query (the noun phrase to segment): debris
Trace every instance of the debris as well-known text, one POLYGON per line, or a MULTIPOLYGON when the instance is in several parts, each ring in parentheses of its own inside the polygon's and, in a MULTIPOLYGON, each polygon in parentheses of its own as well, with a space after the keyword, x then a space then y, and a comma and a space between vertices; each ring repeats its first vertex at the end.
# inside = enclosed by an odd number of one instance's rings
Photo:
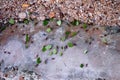
POLYGON ((22 12, 18 14, 18 17, 21 19, 25 19, 27 16, 28 15, 24 12, 22 12))

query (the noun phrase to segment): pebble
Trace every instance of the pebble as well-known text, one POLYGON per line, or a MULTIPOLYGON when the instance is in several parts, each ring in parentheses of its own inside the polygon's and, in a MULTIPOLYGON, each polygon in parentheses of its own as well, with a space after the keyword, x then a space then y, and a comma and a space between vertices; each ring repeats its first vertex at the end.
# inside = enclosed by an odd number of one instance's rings
POLYGON ((27 18, 25 17, 27 16, 25 12, 21 12, 22 13, 19 13, 18 17, 21 19, 27 18))
POLYGON ((5 80, 5 78, 0 79, 3 80, 5 80))

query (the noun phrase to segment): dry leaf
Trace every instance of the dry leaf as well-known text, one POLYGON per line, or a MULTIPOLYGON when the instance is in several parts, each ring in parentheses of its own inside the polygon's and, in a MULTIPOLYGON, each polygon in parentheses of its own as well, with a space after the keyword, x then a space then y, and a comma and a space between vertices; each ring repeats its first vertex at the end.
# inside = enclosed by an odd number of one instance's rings
POLYGON ((22 3, 22 8, 28 8, 29 6, 29 4, 24 3, 23 5, 22 3))
POLYGON ((54 12, 50 12, 49 15, 50 18, 52 18, 56 15, 55 14, 54 12))

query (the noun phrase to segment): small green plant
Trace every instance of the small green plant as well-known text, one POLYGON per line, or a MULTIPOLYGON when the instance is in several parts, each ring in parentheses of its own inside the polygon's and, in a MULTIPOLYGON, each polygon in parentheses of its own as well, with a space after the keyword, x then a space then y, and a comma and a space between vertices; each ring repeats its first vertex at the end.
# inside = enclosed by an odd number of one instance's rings
POLYGON ((50 56, 53 55, 53 52, 50 52, 49 54, 50 56))
POLYGON ((57 54, 57 49, 53 49, 52 53, 53 51, 53 54, 57 54))
POLYGON ((22 21, 26 24, 29 24, 29 20, 28 19, 24 19, 24 21, 22 21))
POLYGON ((47 20, 46 18, 43 22, 43 26, 47 26, 49 22, 48 18, 47 20))
POLYGON ((50 33, 52 30, 51 28, 47 28, 46 32, 50 33))
POLYGON ((66 37, 64 35, 63 37, 59 39, 62 41, 65 41, 66 39, 66 37))
POLYGON ((48 44, 50 45, 43 46, 42 51, 43 52, 44 52, 51 49, 52 47, 52 45, 48 44))
POLYGON ((26 34, 26 38, 25 41, 26 39, 25 43, 27 44, 30 40, 30 38, 28 34, 26 34))
POLYGON ((87 24, 85 22, 83 25, 84 30, 85 29, 87 28, 87 24))
POLYGON ((4 31, 6 28, 6 26, 1 26, 0 28, 0 32, 4 31))
POLYGON ((57 26, 58 24, 60 26, 62 23, 61 19, 60 21, 59 19, 57 22, 57 26))
POLYGON ((9 21, 9 23, 13 25, 14 23, 15 25, 15 20, 11 18, 9 21))
POLYGON ((71 31, 66 31, 65 33, 66 39, 71 33, 71 31))
POLYGON ((80 64, 80 67, 83 68, 84 66, 84 64, 80 64))
POLYGON ((68 42, 67 46, 68 44, 68 47, 73 47, 75 45, 71 42, 68 42))
POLYGON ((52 45, 47 45, 45 46, 46 50, 50 50, 52 47, 52 45))
POLYGON ((104 44, 108 44, 108 42, 107 38, 102 38, 101 40, 104 44))
POLYGON ((63 52, 60 52, 60 56, 63 56, 63 52))
POLYGON ((71 22, 72 25, 77 26, 81 23, 80 22, 79 20, 75 20, 71 22))
POLYGON ((45 52, 47 50, 45 46, 42 47, 42 52, 45 52))
POLYGON ((77 35, 77 32, 72 32, 71 35, 73 37, 77 35))
POLYGON ((37 64, 40 64, 42 62, 40 57, 38 57, 36 61, 37 64))

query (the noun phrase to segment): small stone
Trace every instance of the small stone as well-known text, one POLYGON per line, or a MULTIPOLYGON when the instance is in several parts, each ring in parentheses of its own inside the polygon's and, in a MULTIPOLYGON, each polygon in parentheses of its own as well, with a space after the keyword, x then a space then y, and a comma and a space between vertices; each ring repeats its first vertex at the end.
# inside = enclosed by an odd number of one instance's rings
POLYGON ((22 13, 19 13, 18 17, 21 19, 27 18, 25 17, 27 16, 25 12, 21 12, 22 13))
POLYGON ((5 80, 5 78, 0 79, 3 80, 5 80))
POLYGON ((43 20, 45 20, 45 16, 39 16, 41 17, 37 17, 37 19, 38 21, 43 20))
POLYGON ((24 80, 24 77, 20 76, 19 75, 19 80, 24 80))
POLYGON ((54 12, 50 12, 49 15, 50 18, 52 18, 56 15, 55 14, 54 12))

